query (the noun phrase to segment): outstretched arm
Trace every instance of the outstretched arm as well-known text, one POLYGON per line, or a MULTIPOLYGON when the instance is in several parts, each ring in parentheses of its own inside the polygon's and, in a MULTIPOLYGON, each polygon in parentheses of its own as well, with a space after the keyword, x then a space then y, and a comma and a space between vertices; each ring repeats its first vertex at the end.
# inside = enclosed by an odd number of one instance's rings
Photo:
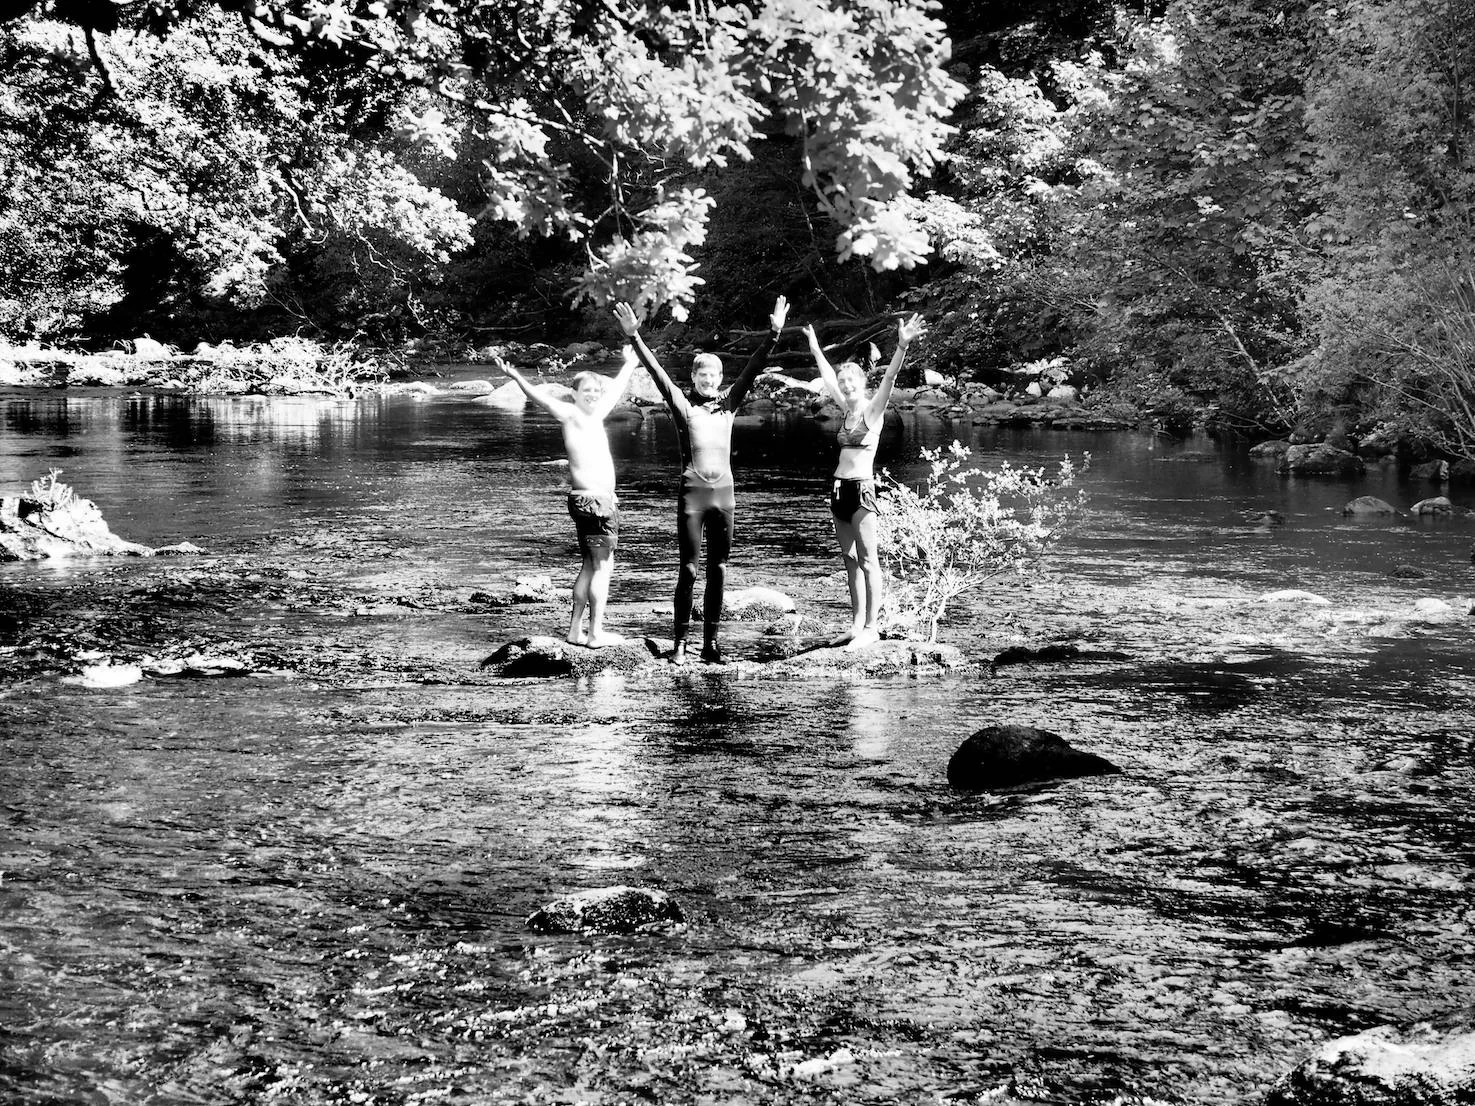
POLYGON ((495 367, 505 376, 514 381, 528 397, 562 422, 573 410, 571 405, 555 399, 534 388, 519 372, 499 356, 494 355, 492 360, 495 367))
POLYGON ((618 303, 614 311, 616 319, 629 341, 640 362, 646 369, 668 406, 677 414, 686 415, 689 409, 685 399, 676 388, 673 381, 657 361, 639 334, 639 319, 627 303, 618 303))
POLYGON ((628 385, 631 374, 638 361, 637 357, 630 347, 626 346, 623 352, 623 363, 617 375, 605 385, 605 389, 595 413, 602 421, 621 400, 628 385))
POLYGON ((832 366, 825 355, 812 325, 805 325, 803 332, 807 339, 821 379, 825 388, 838 404, 844 407, 844 398, 839 388, 837 376, 832 366))
POLYGON ((784 328, 788 307, 785 297, 778 296, 770 319, 770 328, 765 338, 726 393, 724 404, 730 410, 736 410, 742 403, 765 364, 770 350, 784 328))
POLYGON ((904 361, 909 344, 925 330, 925 324, 920 315, 915 314, 898 322, 898 338, 896 350, 869 405, 866 416, 868 423, 875 425, 883 418, 894 386, 895 380, 904 361))

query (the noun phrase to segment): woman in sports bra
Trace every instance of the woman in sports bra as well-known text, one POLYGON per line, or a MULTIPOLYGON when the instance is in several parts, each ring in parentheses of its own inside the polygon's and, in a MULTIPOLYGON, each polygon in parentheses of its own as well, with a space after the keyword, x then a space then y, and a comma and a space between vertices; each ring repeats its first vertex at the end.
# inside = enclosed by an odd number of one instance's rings
POLYGON ((883 581, 877 555, 876 510, 874 460, 894 382, 903 363, 908 345, 926 328, 919 315, 898 321, 898 345, 874 396, 867 396, 865 372, 857 362, 845 362, 833 368, 826 358, 812 326, 803 327, 822 380, 843 411, 837 437, 841 453, 831 485, 830 506, 846 574, 851 606, 851 627, 831 643, 855 651, 880 641, 877 623, 882 597, 883 581))

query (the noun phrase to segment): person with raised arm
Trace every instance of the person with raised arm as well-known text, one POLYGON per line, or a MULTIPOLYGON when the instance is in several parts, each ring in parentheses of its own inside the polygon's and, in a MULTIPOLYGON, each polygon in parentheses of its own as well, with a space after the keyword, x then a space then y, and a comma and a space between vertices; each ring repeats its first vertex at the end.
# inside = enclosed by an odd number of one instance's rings
POLYGON ((672 664, 685 664, 695 584, 704 536, 706 541, 706 581, 703 604, 703 642, 700 659, 709 664, 724 664, 719 642, 726 568, 730 554, 734 529, 735 491, 730 458, 733 421, 782 330, 789 305, 780 295, 770 317, 770 330, 730 388, 722 389, 723 365, 716 355, 705 353, 695 355, 689 390, 680 389, 653 356, 639 334, 640 321, 628 303, 615 306, 615 317, 666 403, 676 425, 683 467, 677 499, 677 533, 680 564, 675 592, 672 664))
POLYGON ((873 396, 868 396, 866 373, 858 363, 849 360, 833 368, 826 357, 812 325, 803 328, 824 385, 841 407, 842 419, 838 430, 839 460, 833 476, 829 500, 835 531, 845 568, 851 608, 851 626, 830 644, 854 651, 879 642, 878 618, 883 594, 883 579, 878 560, 874 461, 894 383, 910 344, 926 327, 919 315, 898 321, 898 346, 873 396))
POLYGON ((579 372, 573 379, 573 403, 556 399, 533 387, 518 371, 499 357, 493 359, 495 366, 560 423, 568 459, 570 487, 567 504, 577 532, 582 561, 574 586, 568 642, 598 648, 624 640, 602 628, 618 539, 618 503, 615 490, 616 474, 603 421, 622 398, 637 360, 627 346, 621 369, 612 380, 590 371, 579 372), (582 625, 587 611, 589 625, 587 636, 582 625))

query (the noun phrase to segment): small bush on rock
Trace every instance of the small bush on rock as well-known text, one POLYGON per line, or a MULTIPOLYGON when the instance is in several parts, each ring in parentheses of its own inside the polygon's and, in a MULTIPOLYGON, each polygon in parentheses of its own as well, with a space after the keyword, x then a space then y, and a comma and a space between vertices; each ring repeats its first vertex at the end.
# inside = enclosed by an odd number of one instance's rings
POLYGON ((1090 457, 1080 467, 1067 458, 1050 474, 1045 468, 1019 468, 1006 464, 991 473, 970 465, 971 451, 956 441, 949 447, 922 451, 932 470, 920 490, 899 482, 883 472, 880 481, 888 505, 879 513, 879 556, 890 578, 882 613, 883 630, 890 635, 932 642, 952 602, 1001 574, 1025 578, 1038 574, 1049 548, 1074 525, 1084 508, 1085 494, 1076 484, 1090 457))

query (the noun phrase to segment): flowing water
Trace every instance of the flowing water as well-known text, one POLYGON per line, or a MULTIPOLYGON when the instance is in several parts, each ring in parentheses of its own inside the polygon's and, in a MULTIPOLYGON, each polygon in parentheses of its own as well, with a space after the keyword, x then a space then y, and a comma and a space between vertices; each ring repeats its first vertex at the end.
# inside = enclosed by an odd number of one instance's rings
MULTIPOLYGON (((885 445, 892 470, 915 475, 920 448, 961 437, 988 463, 1092 455, 1088 521, 1059 553, 1054 584, 989 590, 944 635, 973 649, 1067 641, 1129 659, 999 668, 992 676, 782 681, 667 667, 579 681, 496 681, 476 665, 500 640, 563 630, 563 606, 491 607, 478 599, 529 573, 569 581, 576 548, 561 498, 558 430, 544 416, 492 410, 455 394, 336 401, 19 391, 0 395, 0 493, 15 494, 51 467, 100 506, 117 534, 155 546, 190 539, 208 550, 202 558, 0 565, 0 647, 62 611, 104 653, 235 651, 258 669, 239 679, 151 679, 111 690, 77 685, 65 641, 0 684, 0 1101, 23 1103, 831 1103, 1248 1102, 1321 1040, 1470 1005, 1475 996, 1474 834, 1471 519, 1344 521, 1344 501, 1374 493, 1403 508, 1436 490, 1379 469, 1358 483, 1286 480, 1236 447, 1139 435, 998 431, 906 414, 885 445), (1125 773, 994 796, 951 792, 944 766, 964 736, 994 721, 1042 725, 1115 762, 1125 773), (666 889, 686 912, 683 927, 626 936, 535 936, 526 916, 561 893, 622 883, 666 889), (1326 605, 1258 603, 1260 593, 1292 587, 1322 595, 1326 605), (1256 527, 1242 512, 1280 511, 1285 525, 1256 527), (1446 600, 1454 613, 1418 612, 1419 599, 1446 600)), ((779 586, 822 620, 839 623, 846 605, 822 498, 832 438, 814 421, 777 416, 738 421, 739 535, 729 586, 779 586)), ((625 526, 610 618, 626 634, 668 633, 674 437, 656 414, 613 424, 625 526)))

